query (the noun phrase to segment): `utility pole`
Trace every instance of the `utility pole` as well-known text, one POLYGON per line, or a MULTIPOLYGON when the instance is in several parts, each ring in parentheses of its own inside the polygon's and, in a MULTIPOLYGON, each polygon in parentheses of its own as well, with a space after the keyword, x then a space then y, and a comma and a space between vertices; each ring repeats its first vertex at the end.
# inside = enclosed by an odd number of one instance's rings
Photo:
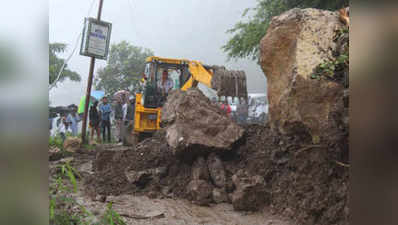
MULTIPOLYGON (((95 57, 92 56, 91 59, 90 64, 88 81, 86 93, 85 102, 84 113, 82 123, 82 134, 81 139, 82 137, 82 143, 88 143, 86 139, 86 134, 87 120, 88 110, 90 99, 91 89, 92 85, 93 75, 95 63, 95 57)), ((103 3, 103 0, 99 0, 99 6, 98 10, 97 19, 99 21, 101 20, 101 16, 103 3)))

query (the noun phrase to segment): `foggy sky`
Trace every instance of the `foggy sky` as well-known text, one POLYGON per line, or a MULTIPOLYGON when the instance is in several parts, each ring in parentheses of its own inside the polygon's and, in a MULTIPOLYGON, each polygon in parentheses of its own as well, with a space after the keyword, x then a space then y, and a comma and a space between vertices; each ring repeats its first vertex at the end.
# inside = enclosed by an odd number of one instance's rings
MULTIPOLYGON (((227 63, 227 54, 220 49, 227 41, 231 35, 225 32, 240 20, 244 9, 256 6, 256 0, 237 1, 233 0, 110 0, 104 0, 102 15, 102 20, 112 23, 111 43, 116 43, 125 40, 134 45, 152 49, 156 56, 165 57, 198 60, 205 64, 224 65, 229 69, 240 69, 245 71, 248 78, 248 91, 266 93, 266 79, 261 69, 255 62, 248 60, 231 61, 227 63)), ((49 0, 49 42, 62 42, 68 44, 67 52, 61 56, 65 59, 72 51, 79 33, 82 29, 82 23, 89 10, 92 0, 49 0)), ((82 76, 82 82, 65 81, 51 91, 49 96, 51 105, 59 105, 78 104, 81 96, 85 94, 89 65, 89 57, 79 55, 80 41, 79 39, 78 47, 74 55, 69 62, 68 68, 77 72, 82 76)), ((94 0, 95 2, 89 17, 96 17, 99 0, 94 0)), ((95 70, 106 65, 106 60, 96 60, 95 70)))

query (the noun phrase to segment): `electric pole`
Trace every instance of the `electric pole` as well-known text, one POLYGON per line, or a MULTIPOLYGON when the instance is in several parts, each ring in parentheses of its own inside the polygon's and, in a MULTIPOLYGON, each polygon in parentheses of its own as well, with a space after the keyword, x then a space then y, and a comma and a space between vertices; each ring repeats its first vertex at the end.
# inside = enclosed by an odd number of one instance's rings
MULTIPOLYGON (((82 134, 81 139, 82 137, 82 143, 87 143, 86 137, 86 133, 87 121, 88 110, 90 99, 91 89, 92 85, 93 75, 95 63, 95 57, 91 56, 90 66, 89 70, 89 74, 87 86, 85 101, 84 113, 82 123, 82 134)), ((99 0, 99 6, 98 10, 97 19, 99 22, 101 19, 102 8, 103 4, 103 0, 99 0)))

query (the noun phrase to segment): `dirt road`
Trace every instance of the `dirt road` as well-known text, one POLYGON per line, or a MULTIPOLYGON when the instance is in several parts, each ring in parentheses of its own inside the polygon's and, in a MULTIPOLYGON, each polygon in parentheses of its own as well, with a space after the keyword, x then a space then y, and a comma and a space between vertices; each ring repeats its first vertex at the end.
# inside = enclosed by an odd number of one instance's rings
MULTIPOLYGON (((216 204, 205 207, 196 205, 186 200, 181 199, 163 198, 150 198, 144 195, 139 196, 135 195, 131 195, 107 196, 105 201, 95 200, 87 194, 90 192, 83 186, 84 179, 78 181, 79 191, 72 196, 79 204, 83 206, 94 215, 92 219, 96 221, 105 211, 109 202, 113 203, 113 210, 122 216, 123 220, 130 225, 142 224, 167 225, 165 224, 186 225, 202 225, 206 224, 211 225, 266 225, 270 224, 277 225, 293 225, 294 223, 275 215, 272 215, 267 208, 257 212, 240 212, 234 211, 231 204, 216 204)), ((73 165, 80 174, 89 173, 93 173, 92 166, 93 155, 79 154, 73 158, 73 165)), ((58 164, 58 161, 50 162, 50 168, 58 164)))
POLYGON ((113 208, 118 214, 122 215, 124 220, 130 225, 142 224, 167 225, 165 224, 186 225, 206 224, 211 225, 266 225, 270 224, 277 225, 289 225, 294 224, 270 214, 266 209, 260 212, 253 213, 237 212, 233 210, 232 205, 228 204, 219 204, 208 207, 203 207, 192 204, 185 200, 163 199, 151 199, 145 196, 121 195, 119 196, 108 196, 105 202, 93 201, 83 196, 78 197, 83 205, 92 212, 96 214, 101 215, 106 208, 106 202, 113 202, 113 208))

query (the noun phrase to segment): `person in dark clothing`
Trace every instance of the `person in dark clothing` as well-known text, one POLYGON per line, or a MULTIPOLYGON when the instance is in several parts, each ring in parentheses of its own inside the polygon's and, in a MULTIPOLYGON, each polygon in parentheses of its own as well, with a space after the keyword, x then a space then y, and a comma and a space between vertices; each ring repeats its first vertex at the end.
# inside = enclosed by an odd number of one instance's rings
POLYGON ((102 99, 103 103, 100 107, 100 113, 101 123, 103 138, 103 142, 105 142, 105 134, 107 130, 108 136, 108 142, 111 142, 111 129, 110 115, 112 111, 111 106, 108 102, 107 99, 107 97, 105 97, 102 99))
POLYGON ((116 137, 118 140, 118 142, 121 142, 122 140, 123 117, 123 104, 125 100, 125 97, 123 96, 119 99, 118 97, 117 102, 115 108, 114 114, 115 114, 116 133, 116 137))
POLYGON ((124 123, 123 134, 123 143, 124 145, 128 145, 127 141, 129 138, 129 136, 133 135, 134 126, 135 108, 135 97, 133 96, 131 96, 129 100, 127 100, 123 108, 123 119, 124 123))
POLYGON ((91 141, 93 141, 94 134, 96 131, 97 135, 97 141, 99 142, 101 141, 100 134, 100 126, 99 128, 100 122, 100 117, 97 109, 98 103, 98 101, 94 101, 96 102, 90 107, 89 116, 91 131, 91 141))

